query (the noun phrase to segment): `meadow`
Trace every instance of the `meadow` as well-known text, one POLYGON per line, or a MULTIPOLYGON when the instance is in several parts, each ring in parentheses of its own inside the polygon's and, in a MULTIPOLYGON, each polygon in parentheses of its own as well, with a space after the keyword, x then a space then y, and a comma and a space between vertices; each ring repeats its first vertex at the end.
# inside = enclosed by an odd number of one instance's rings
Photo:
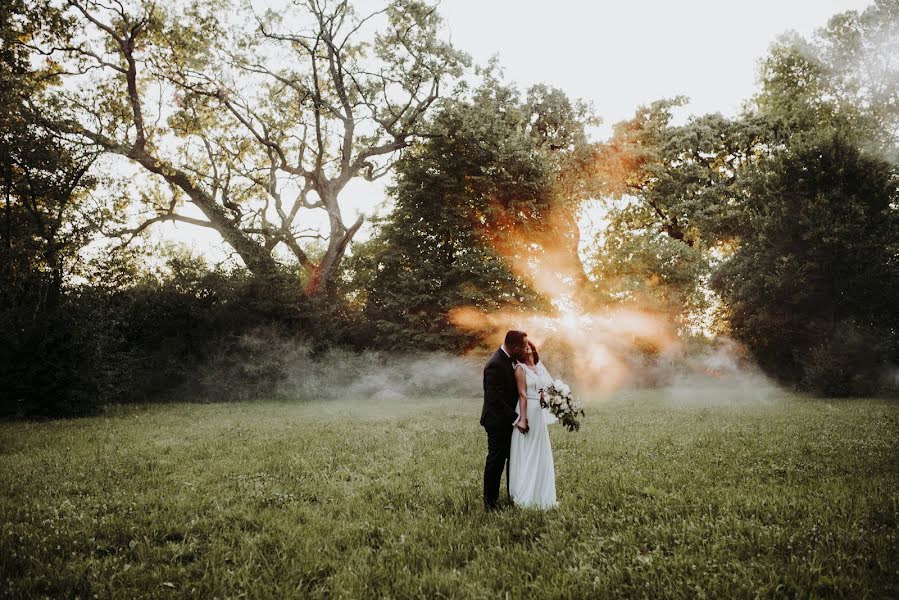
POLYGON ((817 597, 899 598, 899 402, 884 400, 818 400, 781 393, 757 402, 676 402, 661 392, 643 390, 588 404, 588 414, 578 434, 551 427, 560 507, 548 513, 511 507, 486 515, 480 501, 486 438, 477 423, 481 403, 476 397, 411 400, 173 404, 112 408, 99 418, 0 424, 0 597, 156 598, 186 597, 221 598, 390 598, 817 597))

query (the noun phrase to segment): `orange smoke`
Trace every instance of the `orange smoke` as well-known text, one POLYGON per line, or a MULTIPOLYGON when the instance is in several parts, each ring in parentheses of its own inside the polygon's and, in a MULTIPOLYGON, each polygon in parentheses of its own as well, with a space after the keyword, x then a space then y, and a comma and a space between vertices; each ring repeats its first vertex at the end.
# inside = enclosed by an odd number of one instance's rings
POLYGON ((524 278, 551 303, 552 310, 486 312, 470 307, 456 309, 450 313, 450 320, 459 327, 486 332, 490 340, 499 346, 507 329, 522 329, 546 352, 543 356, 552 375, 574 379, 583 395, 608 394, 627 385, 639 383, 639 373, 633 362, 636 354, 666 354, 676 351, 681 344, 669 320, 662 315, 632 306, 594 307, 591 303, 587 280, 577 253, 577 235, 570 232, 571 219, 550 218, 543 219, 539 239, 530 237, 506 226, 490 240, 493 246, 505 258, 514 274, 524 278))
POLYGON ((552 353, 544 355, 549 369, 555 377, 567 372, 589 393, 608 394, 628 385, 638 383, 639 374, 633 363, 633 356, 638 350, 652 354, 667 354, 680 349, 679 340, 665 319, 657 315, 628 307, 602 309, 587 313, 572 309, 563 309, 548 313, 497 312, 488 313, 471 308, 458 309, 450 313, 451 321, 463 328, 485 331, 496 346, 501 344, 506 331, 510 329, 524 330, 539 347, 552 353), (571 363, 564 365, 557 364, 560 358, 571 363), (553 360, 555 354, 561 355, 553 360))

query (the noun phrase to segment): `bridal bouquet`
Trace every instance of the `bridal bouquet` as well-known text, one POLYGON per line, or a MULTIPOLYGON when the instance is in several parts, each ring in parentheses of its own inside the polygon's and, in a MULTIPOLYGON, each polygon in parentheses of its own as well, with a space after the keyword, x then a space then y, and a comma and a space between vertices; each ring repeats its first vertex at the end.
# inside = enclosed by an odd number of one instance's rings
POLYGON ((584 410, 581 402, 573 397, 569 386, 559 379, 555 379, 550 386, 544 389, 544 396, 541 402, 541 407, 546 408, 570 431, 579 431, 580 423, 577 417, 579 415, 584 416, 584 410))

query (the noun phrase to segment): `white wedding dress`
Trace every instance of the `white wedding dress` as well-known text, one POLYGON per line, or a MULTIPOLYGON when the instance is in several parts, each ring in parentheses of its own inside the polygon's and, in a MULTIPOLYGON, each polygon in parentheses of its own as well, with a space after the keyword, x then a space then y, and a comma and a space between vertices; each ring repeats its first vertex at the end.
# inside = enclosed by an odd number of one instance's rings
MULTIPOLYGON (((547 509, 557 506, 553 458, 547 424, 555 422, 556 418, 547 410, 540 407, 539 389, 548 387, 552 383, 552 379, 542 363, 537 364, 533 370, 526 365, 519 363, 515 368, 524 370, 527 380, 527 416, 529 431, 523 435, 516 427, 512 433, 509 467, 509 490, 513 501, 517 506, 547 509)), ((521 410, 516 403, 516 414, 521 410)))

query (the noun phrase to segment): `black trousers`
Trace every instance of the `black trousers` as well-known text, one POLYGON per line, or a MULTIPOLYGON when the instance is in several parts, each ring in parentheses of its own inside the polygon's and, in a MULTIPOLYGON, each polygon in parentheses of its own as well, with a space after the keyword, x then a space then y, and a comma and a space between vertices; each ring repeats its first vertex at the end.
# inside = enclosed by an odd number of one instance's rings
MULTIPOLYGON (((484 503, 486 508, 497 508, 502 474, 510 455, 512 429, 511 425, 497 428, 493 427, 489 428, 485 427, 488 440, 488 451, 484 471, 484 503)), ((508 494, 509 487, 508 473, 507 471, 506 485, 508 494)))

